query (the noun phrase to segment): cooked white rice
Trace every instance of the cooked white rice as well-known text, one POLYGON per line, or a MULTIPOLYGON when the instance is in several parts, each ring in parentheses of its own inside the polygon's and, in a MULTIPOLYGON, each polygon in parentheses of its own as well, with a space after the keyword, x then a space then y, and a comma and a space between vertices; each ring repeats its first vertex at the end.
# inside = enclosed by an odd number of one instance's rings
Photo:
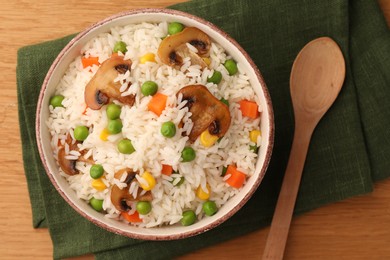
MULTIPOLYGON (((71 150, 65 140, 68 133, 73 137, 73 129, 80 124, 89 127, 90 134, 78 147, 80 151, 85 151, 84 158, 90 158, 102 165, 105 172, 104 182, 108 188, 103 191, 98 191, 91 186, 92 180, 89 171, 91 164, 77 161, 77 168, 81 174, 70 176, 59 170, 79 198, 87 202, 93 197, 104 200, 103 208, 107 217, 120 219, 120 213, 112 204, 110 198, 110 187, 117 185, 121 188, 129 189, 130 194, 136 195, 144 179, 139 176, 145 171, 149 171, 157 181, 153 191, 152 211, 146 215, 140 215, 144 222, 135 224, 144 227, 153 227, 180 222, 184 210, 191 209, 195 211, 199 220, 205 217, 202 211, 202 201, 194 193, 200 185, 205 191, 207 183, 211 190, 210 198, 220 208, 240 190, 228 186, 225 181, 229 176, 221 176, 222 167, 235 164, 238 169, 250 177, 254 171, 257 154, 248 149, 249 145, 254 145, 249 138, 249 131, 260 128, 260 118, 253 120, 242 116, 238 102, 243 99, 256 100, 261 113, 261 105, 250 84, 248 77, 238 63, 239 73, 230 77, 223 65, 226 59, 230 58, 223 48, 213 42, 210 51, 211 64, 203 70, 197 65, 191 65, 189 60, 185 61, 180 71, 161 63, 156 55, 157 62, 139 63, 140 57, 147 53, 156 53, 162 38, 167 35, 167 22, 157 24, 144 23, 112 28, 110 32, 101 34, 88 42, 82 50, 82 55, 99 57, 100 64, 110 57, 115 43, 120 40, 127 44, 127 51, 124 56, 132 61, 131 71, 119 76, 116 80, 122 83, 121 91, 123 95, 137 94, 134 106, 123 105, 120 117, 123 124, 122 132, 108 137, 108 141, 104 141, 99 138, 101 132, 106 126, 108 121, 105 108, 98 110, 85 109, 84 90, 86 85, 97 71, 98 66, 84 69, 81 63, 81 54, 72 62, 56 89, 56 93, 65 97, 62 103, 64 107, 50 108, 50 117, 46 122, 51 132, 53 152, 57 153, 59 141, 65 148, 67 159, 76 160, 81 155, 79 151, 71 150), (182 132, 189 134, 192 127, 191 114, 185 106, 186 101, 182 101, 182 96, 176 97, 176 93, 183 87, 192 84, 204 84, 215 97, 227 99, 230 103, 231 123, 230 128, 220 142, 209 148, 205 148, 198 140, 191 144, 186 136, 182 136, 182 132), (140 91, 140 86, 147 80, 155 81, 159 87, 159 92, 168 95, 168 105, 159 118, 146 108, 151 97, 144 97, 140 91), (136 177, 139 182, 133 181, 129 188, 122 177, 122 181, 114 178, 115 172, 124 168, 130 168, 140 173, 136 177), (176 125, 182 120, 185 126, 177 129, 176 135, 172 138, 164 138, 159 131, 162 123, 170 120, 176 125), (120 154, 115 144, 122 138, 131 139, 136 152, 130 155, 120 154), (191 145, 196 152, 196 159, 191 162, 181 162, 181 152, 186 145, 191 145), (223 79, 220 84, 206 83, 215 70, 222 72, 223 79), (169 176, 161 174, 162 164, 172 165, 177 174, 169 176), (174 185, 184 176, 185 182, 179 186, 174 185), (132 83, 129 88, 126 82, 132 83)), ((262 138, 258 138, 258 147, 262 138)), ((135 211, 134 202, 131 211, 135 211)))

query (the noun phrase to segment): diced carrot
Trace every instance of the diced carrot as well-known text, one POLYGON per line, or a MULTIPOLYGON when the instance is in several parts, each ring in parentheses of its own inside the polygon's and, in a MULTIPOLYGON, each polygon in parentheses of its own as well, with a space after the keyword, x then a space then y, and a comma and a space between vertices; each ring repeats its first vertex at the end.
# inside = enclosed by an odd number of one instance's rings
POLYGON ((136 210, 134 213, 130 215, 126 212, 121 212, 122 217, 128 221, 128 222, 133 223, 137 223, 142 222, 142 220, 139 216, 139 214, 136 210))
POLYGON ((85 68, 95 65, 99 66, 100 64, 98 60, 100 58, 96 57, 82 57, 81 61, 83 66, 83 68, 85 68))
POLYGON ((168 165, 162 164, 162 168, 161 173, 165 175, 170 176, 172 174, 173 170, 172 166, 170 165, 168 165))
POLYGON ((148 104, 148 109, 153 112, 158 116, 160 116, 165 108, 166 107, 167 97, 167 96, 161 93, 156 93, 152 98, 148 104))
POLYGON ((230 177, 226 180, 226 183, 233 187, 238 189, 238 188, 242 187, 243 184, 246 178, 246 175, 243 173, 237 170, 237 168, 233 165, 229 165, 226 172, 225 176, 229 175, 230 173, 230 177))
POLYGON ((259 116, 258 107, 258 106, 255 101, 251 101, 244 99, 239 102, 240 106, 240 109, 242 113, 242 115, 250 118, 255 119, 259 116))

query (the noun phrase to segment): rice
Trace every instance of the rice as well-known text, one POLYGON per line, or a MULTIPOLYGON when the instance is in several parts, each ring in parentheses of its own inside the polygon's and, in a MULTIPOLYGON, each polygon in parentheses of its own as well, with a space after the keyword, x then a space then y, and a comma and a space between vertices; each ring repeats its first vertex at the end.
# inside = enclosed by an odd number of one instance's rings
MULTIPOLYGON (((210 187, 210 198, 219 208, 241 190, 229 186, 226 182, 230 176, 221 174, 223 168, 233 164, 249 178, 254 171, 257 154, 247 148, 251 145, 261 146, 261 135, 254 144, 249 139, 248 132, 260 128, 260 118, 250 119, 242 116, 238 102, 243 99, 256 101, 261 113, 261 104, 256 96, 247 76, 238 63, 238 74, 230 76, 222 64, 230 57, 220 45, 213 42, 210 49, 210 65, 203 69, 199 65, 191 64, 190 58, 185 58, 179 70, 162 63, 156 54, 156 62, 139 63, 139 58, 148 53, 156 53, 162 38, 167 35, 167 22, 159 23, 143 23, 111 28, 110 32, 101 34, 88 42, 81 50, 81 55, 72 62, 57 86, 56 93, 64 96, 63 107, 50 108, 50 116, 46 123, 52 136, 51 145, 56 156, 58 156, 59 145, 64 147, 67 160, 77 160, 76 167, 78 174, 71 176, 67 174, 59 167, 60 174, 66 178, 70 186, 79 198, 88 202, 91 198, 102 199, 105 217, 113 219, 123 220, 110 199, 111 189, 114 185, 127 190, 136 200, 138 196, 147 195, 148 181, 142 177, 145 172, 149 172, 157 182, 151 191, 153 197, 151 213, 141 216, 142 222, 133 224, 142 227, 156 227, 164 225, 173 225, 181 221, 183 211, 193 209, 199 220, 205 217, 202 208, 203 201, 196 196, 196 190, 200 187, 204 190, 210 187), (105 107, 95 111, 86 107, 84 96, 85 87, 100 67, 94 65, 85 69, 81 64, 81 56, 98 57, 100 64, 111 57, 114 44, 120 40, 127 44, 127 52, 117 54, 132 61, 131 70, 119 75, 114 81, 120 83, 121 96, 135 95, 135 102, 133 106, 123 105, 116 100, 112 102, 121 105, 120 119, 123 125, 121 133, 107 136, 107 140, 102 140, 101 135, 108 122, 105 107), (228 100, 231 122, 229 129, 222 139, 209 148, 203 147, 198 138, 194 143, 190 142, 188 136, 194 125, 191 119, 191 114, 182 95, 175 96, 182 87, 194 84, 204 84, 216 98, 228 100), (147 109, 151 96, 143 96, 140 90, 142 83, 149 80, 155 81, 159 87, 158 91, 168 96, 166 108, 159 117, 147 109), (93 180, 90 175, 91 161, 96 164, 101 164, 104 169, 104 176, 102 180, 106 188, 99 190, 92 186, 93 180), (170 120, 177 126, 182 122, 182 128, 176 127, 177 131, 174 137, 166 138, 160 134, 161 124, 170 120), (124 138, 131 140, 136 152, 129 155, 120 153, 117 148, 117 143, 124 138), (89 127, 89 136, 82 142, 76 142, 73 131, 79 124, 89 127), (190 162, 182 162, 181 151, 187 146, 191 146, 196 152, 196 158, 190 162), (131 169, 137 173, 129 186, 125 183, 128 173, 122 175, 120 179, 115 178, 115 173, 123 169, 131 169), (206 81, 217 70, 222 73, 222 82, 218 85, 206 81), (161 173, 163 163, 172 166, 174 172, 170 177, 161 173), (66 141, 69 135, 72 140, 70 144, 66 141)), ((136 210, 136 202, 127 201, 129 208, 128 214, 133 214, 136 210)), ((198 49, 187 43, 189 49, 196 53, 198 49)))

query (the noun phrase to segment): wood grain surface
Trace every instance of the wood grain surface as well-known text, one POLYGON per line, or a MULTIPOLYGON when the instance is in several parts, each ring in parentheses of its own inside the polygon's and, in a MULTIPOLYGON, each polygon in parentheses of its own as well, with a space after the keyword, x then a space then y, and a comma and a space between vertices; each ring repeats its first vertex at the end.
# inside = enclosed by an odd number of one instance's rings
MULTIPOLYGON (((17 49, 23 46, 54 39, 80 31, 93 23, 106 17, 124 10, 146 7, 163 7, 185 0, 139 0, 135 1, 123 0, 108 1, 104 0, 88 0, 84 1, 72 0, 0 0, 0 73, 1 85, 0 108, 0 259, 51 259, 53 250, 48 229, 33 229, 30 204, 25 176, 24 175, 17 109, 16 78, 15 74, 17 49)), ((390 259, 390 179, 376 183, 374 192, 325 206, 293 219, 286 249, 285 259, 390 259)), ((268 227, 244 236, 182 256, 178 259, 256 259, 261 257, 268 232, 268 227)), ((390 0, 379 0, 381 7, 390 26, 390 0)), ((93 255, 77 257, 76 259, 93 259, 93 255)))

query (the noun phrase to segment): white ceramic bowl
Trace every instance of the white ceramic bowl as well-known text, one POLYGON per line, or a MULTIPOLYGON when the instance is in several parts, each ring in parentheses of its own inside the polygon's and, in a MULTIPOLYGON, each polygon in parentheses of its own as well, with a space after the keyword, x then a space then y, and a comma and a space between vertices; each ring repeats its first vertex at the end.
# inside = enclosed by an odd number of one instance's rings
POLYGON ((245 51, 241 48, 237 42, 214 25, 198 17, 179 11, 164 9, 138 9, 114 15, 91 26, 76 36, 60 53, 49 70, 42 86, 37 106, 36 129, 36 137, 42 162, 51 181, 62 197, 80 214, 95 224, 112 232, 134 238, 152 240, 167 240, 184 238, 202 233, 215 227, 228 219, 245 204, 256 190, 264 177, 271 155, 273 144, 274 129, 273 112, 270 97, 263 79, 257 67, 245 51), (56 86, 71 62, 79 55, 82 47, 92 38, 103 32, 108 32, 111 26, 121 26, 131 23, 146 22, 177 21, 189 26, 197 27, 210 36, 212 40, 220 44, 246 71, 251 83, 263 106, 261 117, 262 144, 259 150, 259 154, 255 172, 248 180, 240 192, 232 198, 214 215, 203 219, 190 226, 177 225, 154 228, 141 228, 118 221, 106 218, 100 213, 91 208, 87 203, 77 198, 75 192, 71 190, 66 180, 59 174, 59 170, 50 145, 51 136, 45 123, 49 116, 49 99, 54 94, 56 86))

